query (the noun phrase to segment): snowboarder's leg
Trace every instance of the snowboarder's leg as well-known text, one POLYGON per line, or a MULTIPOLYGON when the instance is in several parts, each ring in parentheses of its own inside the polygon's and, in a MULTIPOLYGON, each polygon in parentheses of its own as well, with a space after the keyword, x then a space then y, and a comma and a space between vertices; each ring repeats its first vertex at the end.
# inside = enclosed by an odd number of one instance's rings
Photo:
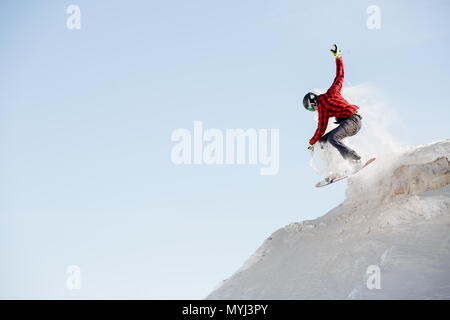
POLYGON ((351 136, 355 135, 360 130, 361 126, 361 118, 355 115, 352 115, 341 123, 338 127, 334 129, 324 136, 321 140, 321 142, 327 141, 336 148, 340 153, 344 159, 349 160, 353 160, 357 161, 362 158, 352 149, 342 143, 342 139, 351 136))
POLYGON ((322 150, 324 147, 325 143, 327 143, 328 138, 331 131, 321 137, 319 140, 319 145, 321 148, 322 150))

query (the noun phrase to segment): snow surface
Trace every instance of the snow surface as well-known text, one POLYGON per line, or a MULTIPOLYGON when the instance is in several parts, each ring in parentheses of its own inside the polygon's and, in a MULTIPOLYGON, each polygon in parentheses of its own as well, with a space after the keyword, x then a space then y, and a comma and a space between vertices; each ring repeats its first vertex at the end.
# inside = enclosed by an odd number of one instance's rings
POLYGON ((443 141, 415 147, 378 159, 373 164, 349 179, 344 202, 323 216, 315 220, 292 223, 272 234, 230 279, 225 280, 206 299, 450 299, 450 139, 443 141), (369 276, 367 268, 374 265, 380 268, 380 289, 368 289, 367 282, 369 276))

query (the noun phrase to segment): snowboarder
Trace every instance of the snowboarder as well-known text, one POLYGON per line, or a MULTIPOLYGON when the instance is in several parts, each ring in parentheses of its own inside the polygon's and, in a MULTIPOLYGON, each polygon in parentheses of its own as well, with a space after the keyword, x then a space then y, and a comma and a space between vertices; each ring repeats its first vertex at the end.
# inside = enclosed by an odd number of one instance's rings
POLYGON ((313 153, 315 142, 322 144, 328 143, 336 148, 345 160, 349 161, 355 171, 361 169, 361 158, 354 150, 343 144, 342 139, 357 134, 361 127, 361 121, 362 117, 357 111, 360 107, 348 103, 341 95, 341 90, 344 78, 344 74, 341 49, 340 51, 336 44, 330 50, 336 59, 336 76, 331 86, 326 93, 318 95, 312 92, 307 93, 303 100, 304 107, 309 111, 318 111, 318 127, 310 141, 308 149, 313 153), (324 135, 330 117, 335 117, 336 123, 340 125, 324 135))

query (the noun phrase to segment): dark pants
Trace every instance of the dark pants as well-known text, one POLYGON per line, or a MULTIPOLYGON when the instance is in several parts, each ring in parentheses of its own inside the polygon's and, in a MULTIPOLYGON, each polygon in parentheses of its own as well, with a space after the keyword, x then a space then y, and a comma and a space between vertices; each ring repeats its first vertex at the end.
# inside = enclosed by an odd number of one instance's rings
POLYGON ((343 144, 341 140, 347 137, 353 136, 360 131, 361 125, 361 120, 360 116, 353 114, 353 115, 341 122, 338 127, 337 127, 323 136, 319 141, 319 143, 325 143, 327 142, 334 146, 340 153, 344 159, 349 160, 360 160, 361 158, 356 152, 347 146, 343 144))

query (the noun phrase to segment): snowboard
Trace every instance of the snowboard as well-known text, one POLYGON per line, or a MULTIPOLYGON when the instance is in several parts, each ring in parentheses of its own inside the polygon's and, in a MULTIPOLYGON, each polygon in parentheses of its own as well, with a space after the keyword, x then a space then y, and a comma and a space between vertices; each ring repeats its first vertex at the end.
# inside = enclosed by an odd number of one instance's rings
POLYGON ((327 178, 315 184, 317 185, 314 186, 318 187, 322 187, 333 183, 344 179, 349 177, 355 174, 360 171, 366 167, 376 159, 377 158, 371 158, 358 170, 350 174, 339 176, 333 179, 327 179, 327 178))

